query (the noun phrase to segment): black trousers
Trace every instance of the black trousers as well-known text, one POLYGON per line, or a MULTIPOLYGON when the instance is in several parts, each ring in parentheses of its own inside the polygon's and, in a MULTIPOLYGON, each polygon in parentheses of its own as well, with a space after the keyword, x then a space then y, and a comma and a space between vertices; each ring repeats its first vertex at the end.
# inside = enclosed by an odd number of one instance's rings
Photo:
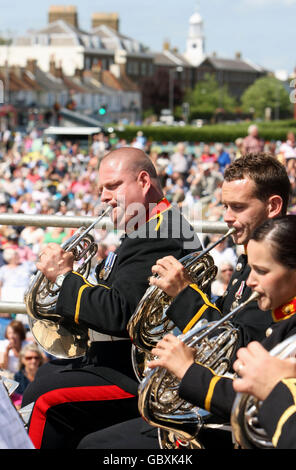
POLYGON ((146 423, 143 418, 137 418, 107 428, 97 432, 92 433, 82 439, 77 449, 159 449, 157 429, 146 423))
POLYGON ((134 374, 131 366, 127 360, 130 356, 130 344, 124 340, 112 343, 98 343, 97 348, 93 344, 87 360, 61 361, 55 360, 41 367, 34 381, 26 389, 23 398, 22 407, 34 401, 34 406, 30 420, 28 433, 36 449, 75 449, 83 437, 93 432, 139 416, 137 402, 137 392, 138 382, 133 378, 134 374), (99 350, 102 355, 100 362, 98 355, 99 350))
MULTIPOLYGON (((158 430, 145 422, 143 418, 136 418, 90 434, 82 439, 78 446, 78 449, 160 449, 158 438, 158 430)), ((202 429, 198 435, 198 439, 205 449, 233 449, 232 436, 230 432, 218 429, 202 429)), ((217 423, 217 419, 213 418, 213 422, 217 423)))

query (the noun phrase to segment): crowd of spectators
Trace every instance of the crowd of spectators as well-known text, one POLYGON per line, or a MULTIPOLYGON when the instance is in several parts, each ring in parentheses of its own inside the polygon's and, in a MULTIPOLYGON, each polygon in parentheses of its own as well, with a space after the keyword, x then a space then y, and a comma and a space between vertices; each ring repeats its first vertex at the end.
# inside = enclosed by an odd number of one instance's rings
MULTIPOLYGON (((131 143, 118 138, 115 133, 108 135, 101 133, 94 136, 90 147, 83 148, 78 142, 64 141, 53 141, 35 129, 25 135, 11 133, 9 139, 3 133, 0 142, 0 213, 43 215, 75 215, 96 216, 100 206, 100 198, 98 192, 98 170, 102 157, 112 149, 127 146, 134 146, 147 152, 154 163, 167 199, 178 205, 190 221, 206 220, 211 221, 223 221, 223 206, 221 200, 221 189, 224 171, 228 164, 246 152, 266 151, 282 162, 286 167, 293 189, 290 211, 296 213, 296 147, 294 134, 289 132, 285 142, 265 142, 259 137, 257 126, 250 126, 249 135, 229 144, 190 144, 182 142, 171 145, 170 150, 162 144, 149 142, 140 131, 131 143)), ((35 270, 35 261, 43 246, 50 242, 61 243, 73 234, 74 229, 64 228, 25 226, 10 226, 0 225, 0 301, 22 301, 23 295, 35 270)), ((239 251, 228 240, 216 248, 213 253, 218 269, 213 295, 221 295, 234 268, 239 251)), ((103 228, 95 230, 95 238, 99 246, 96 257, 93 261, 94 265, 117 247, 121 234, 103 228)), ((29 332, 26 315, 6 313, 0 313, 0 340, 5 341, 5 332, 10 321, 20 321, 24 326, 30 342, 34 341, 29 332)), ((204 245, 216 240, 216 235, 203 235, 204 245)))

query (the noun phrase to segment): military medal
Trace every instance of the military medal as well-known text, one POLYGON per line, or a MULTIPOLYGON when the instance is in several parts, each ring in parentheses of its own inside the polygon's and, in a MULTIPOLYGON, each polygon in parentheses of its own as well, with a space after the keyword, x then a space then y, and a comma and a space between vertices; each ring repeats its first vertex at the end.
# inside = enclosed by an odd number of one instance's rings
POLYGON ((107 257, 105 261, 104 266, 101 270, 99 274, 99 278, 103 280, 106 280, 109 276, 114 265, 115 260, 117 256, 117 254, 113 252, 110 252, 107 257))
POLYGON ((239 305, 243 292, 246 282, 247 281, 242 281, 239 288, 235 294, 235 298, 236 300, 232 303, 232 307, 230 308, 234 309, 239 305))

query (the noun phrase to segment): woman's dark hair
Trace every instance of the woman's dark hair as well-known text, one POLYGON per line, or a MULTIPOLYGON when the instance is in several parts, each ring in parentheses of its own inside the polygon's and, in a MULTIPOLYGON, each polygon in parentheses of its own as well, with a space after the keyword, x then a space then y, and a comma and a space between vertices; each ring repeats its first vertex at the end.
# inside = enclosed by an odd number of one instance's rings
POLYGON ((274 195, 278 195, 282 197, 283 203, 281 215, 285 215, 288 207, 291 191, 291 186, 287 172, 284 166, 274 157, 265 153, 260 153, 256 154, 246 154, 232 162, 225 170, 224 175, 224 180, 228 182, 238 180, 247 177, 254 181, 256 188, 254 196, 260 200, 265 201, 270 197, 274 195))
POLYGON ((12 328, 14 332, 18 334, 20 337, 21 341, 24 341, 26 337, 26 331, 24 326, 22 322, 16 320, 12 320, 7 326, 5 333, 5 338, 7 338, 7 328, 10 327, 12 328))
POLYGON ((281 264, 291 269, 296 269, 296 248, 295 244, 296 224, 296 215, 286 215, 265 221, 262 225, 255 229, 250 239, 259 242, 266 240, 270 242, 272 245, 273 250, 272 255, 275 260, 281 264))

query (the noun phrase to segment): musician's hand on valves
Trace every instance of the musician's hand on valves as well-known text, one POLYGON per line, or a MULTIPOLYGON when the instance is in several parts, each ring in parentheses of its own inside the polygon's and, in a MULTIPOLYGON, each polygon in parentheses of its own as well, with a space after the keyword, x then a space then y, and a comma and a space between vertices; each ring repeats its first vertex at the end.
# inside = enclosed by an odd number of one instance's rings
POLYGON ((160 277, 150 277, 150 285, 154 285, 158 287, 165 292, 168 296, 172 297, 176 297, 182 290, 192 283, 184 267, 177 259, 172 256, 167 256, 157 260, 156 265, 152 266, 152 273, 160 277))
POLYGON ((152 354, 157 357, 148 363, 148 367, 152 369, 157 367, 161 367, 165 368, 175 375, 179 380, 181 380, 190 366, 194 363, 195 349, 189 347, 172 334, 168 334, 160 341, 158 343, 155 348, 152 349, 152 354))
POLYGON ((49 243, 41 252, 39 256, 38 262, 36 264, 37 269, 43 273, 45 277, 51 281, 51 282, 55 282, 58 275, 66 273, 73 270, 74 256, 72 252, 65 252, 58 244, 54 243, 49 243))
POLYGON ((248 344, 246 348, 239 349, 237 353, 237 359, 233 365, 233 369, 240 377, 233 380, 233 387, 236 392, 249 394, 254 396, 260 400, 265 400, 277 383, 284 378, 296 377, 296 362, 295 358, 281 359, 271 356, 267 350, 259 343, 254 341, 248 344))

